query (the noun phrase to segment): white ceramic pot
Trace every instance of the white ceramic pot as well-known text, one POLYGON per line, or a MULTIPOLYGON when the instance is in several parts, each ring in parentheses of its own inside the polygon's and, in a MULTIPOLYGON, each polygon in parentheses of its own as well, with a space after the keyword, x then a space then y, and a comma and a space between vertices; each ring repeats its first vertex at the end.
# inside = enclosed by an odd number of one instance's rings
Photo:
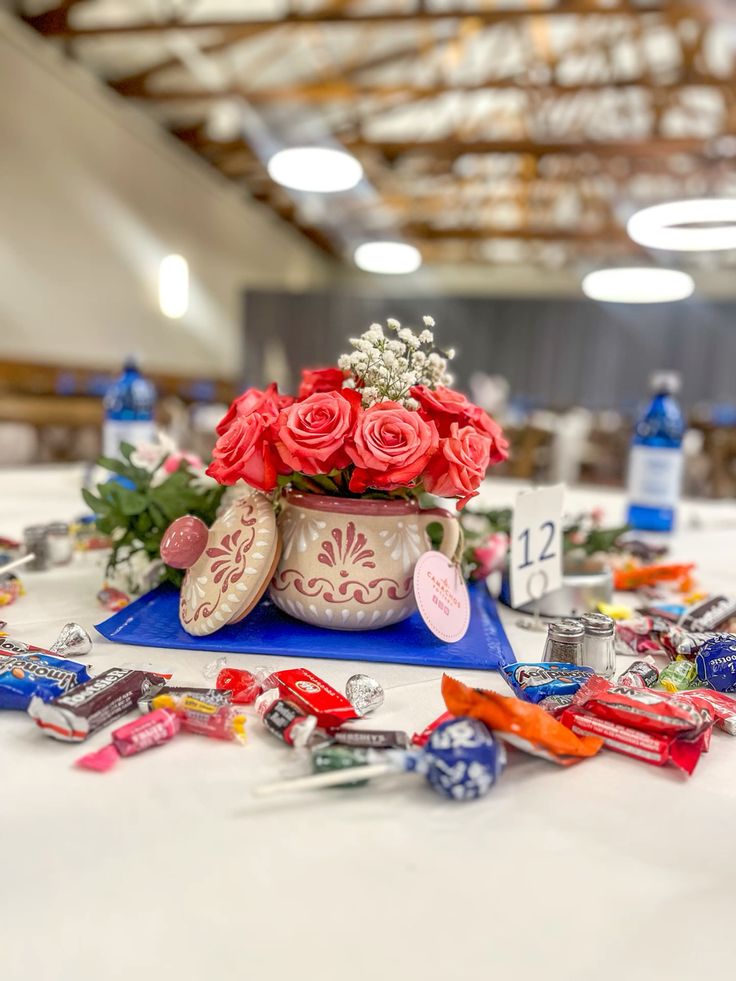
POLYGON ((396 623, 409 617, 416 610, 412 582, 414 567, 419 556, 431 548, 426 529, 430 523, 437 522, 443 526, 442 552, 450 557, 454 555, 460 536, 459 520, 447 511, 437 509, 421 510, 414 501, 354 499, 305 494, 288 492, 278 521, 282 543, 281 557, 270 586, 270 598, 284 612, 316 626, 345 630, 373 629, 396 623))

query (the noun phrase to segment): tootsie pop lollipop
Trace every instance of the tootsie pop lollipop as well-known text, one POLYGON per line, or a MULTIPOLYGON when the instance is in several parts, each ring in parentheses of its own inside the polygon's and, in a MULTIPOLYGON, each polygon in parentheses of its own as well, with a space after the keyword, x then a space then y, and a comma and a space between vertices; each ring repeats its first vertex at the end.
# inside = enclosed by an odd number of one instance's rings
POLYGON ((446 721, 434 731, 424 749, 413 751, 387 751, 383 752, 360 750, 355 755, 355 765, 346 765, 344 757, 331 772, 322 772, 307 777, 260 786, 253 792, 258 796, 272 796, 331 786, 346 785, 403 771, 421 773, 436 792, 453 800, 471 800, 485 795, 496 782, 506 762, 506 755, 502 744, 496 741, 483 723, 468 717, 459 717, 446 721))

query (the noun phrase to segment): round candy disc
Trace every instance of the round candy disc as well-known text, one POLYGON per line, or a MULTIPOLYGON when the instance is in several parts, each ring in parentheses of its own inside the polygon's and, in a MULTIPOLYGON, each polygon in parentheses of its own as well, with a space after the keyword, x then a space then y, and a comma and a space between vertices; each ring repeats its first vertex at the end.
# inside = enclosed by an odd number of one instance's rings
POLYGON ((266 495, 254 490, 246 491, 212 524, 204 551, 187 570, 181 590, 179 611, 181 624, 188 633, 199 636, 211 634, 227 624, 236 622, 248 614, 266 590, 279 559, 279 544, 273 507, 266 495))

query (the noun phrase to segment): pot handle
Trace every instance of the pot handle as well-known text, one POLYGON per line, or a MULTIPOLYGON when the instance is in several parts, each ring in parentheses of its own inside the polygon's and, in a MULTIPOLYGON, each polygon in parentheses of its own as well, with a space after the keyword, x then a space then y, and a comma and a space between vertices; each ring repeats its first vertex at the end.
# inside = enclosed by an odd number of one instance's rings
POLYGON ((439 551, 452 561, 455 556, 460 539, 461 532, 460 523, 457 517, 450 512, 440 508, 421 510, 418 516, 421 525, 425 531, 428 525, 435 522, 440 524, 443 529, 442 540, 439 547, 439 551))

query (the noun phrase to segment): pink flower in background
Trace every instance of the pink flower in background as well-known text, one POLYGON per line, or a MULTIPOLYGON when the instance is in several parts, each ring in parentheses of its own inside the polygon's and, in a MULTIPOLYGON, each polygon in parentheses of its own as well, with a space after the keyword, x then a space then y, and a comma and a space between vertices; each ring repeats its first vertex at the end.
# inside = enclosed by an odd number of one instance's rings
POLYGON ((352 436, 360 410, 360 397, 354 390, 317 392, 283 410, 273 428, 279 455, 288 468, 308 475, 325 474, 334 469, 343 469, 350 461, 345 449, 346 442, 352 436))
POLYGON ((427 490, 440 496, 459 498, 457 505, 458 511, 475 495, 487 469, 490 452, 491 440, 471 426, 461 427, 455 422, 450 425, 449 436, 440 440, 439 450, 429 462, 424 478, 424 484, 427 490))
POLYGON ((200 457, 195 454, 177 451, 169 455, 166 459, 163 465, 164 471, 168 474, 174 473, 183 461, 193 470, 200 471, 204 469, 204 464, 200 457))
POLYGON ((358 420, 352 444, 348 446, 347 451, 355 466, 349 485, 352 492, 361 493, 370 487, 385 490, 390 490, 410 485, 421 475, 438 446, 438 433, 433 423, 425 421, 418 412, 408 410, 395 401, 385 401, 376 404, 365 410, 358 420))
POLYGON ((326 367, 317 369, 303 369, 301 375, 301 381, 298 393, 298 399, 302 400, 316 393, 341 390, 348 373, 337 367, 326 367))
POLYGON ((508 442, 504 437, 501 427, 482 409, 468 400, 465 395, 447 387, 439 386, 433 390, 425 386, 421 385, 410 388, 410 395, 419 402, 421 415, 434 422, 441 437, 448 437, 453 423, 463 426, 470 426, 490 439, 487 466, 500 462, 508 457, 508 442))
POLYGON ((473 559, 478 566, 473 573, 473 579, 485 579, 494 572, 501 570, 504 566, 509 544, 508 535, 503 532, 496 532, 489 536, 485 543, 474 550, 473 559))

